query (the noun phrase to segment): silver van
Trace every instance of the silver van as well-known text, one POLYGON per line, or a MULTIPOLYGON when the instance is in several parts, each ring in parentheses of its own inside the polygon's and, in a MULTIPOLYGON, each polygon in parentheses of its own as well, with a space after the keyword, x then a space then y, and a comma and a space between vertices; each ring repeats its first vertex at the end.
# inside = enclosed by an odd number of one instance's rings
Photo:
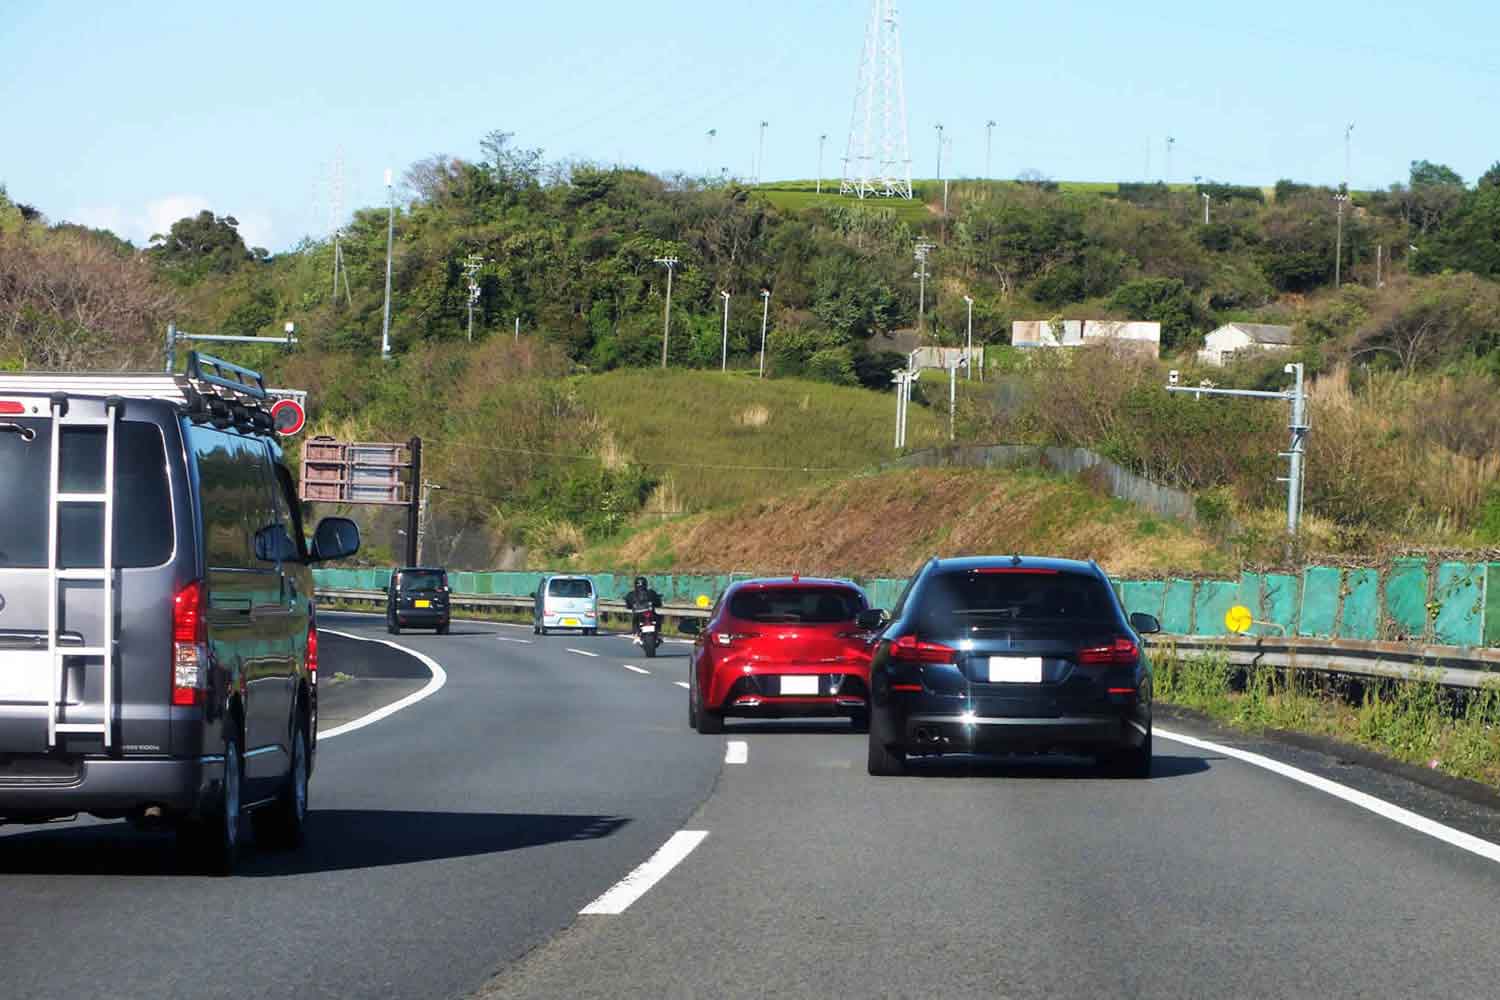
POLYGON ((218 872, 233 868, 248 814, 260 844, 291 847, 301 841, 316 751, 318 663, 311 564, 354 554, 360 541, 353 521, 327 517, 307 539, 294 481, 282 460, 263 383, 256 373, 195 353, 185 375, 81 374, 0 374, 0 819, 0 823, 44 822, 81 813, 174 828, 194 858, 218 872))
POLYGON ((599 627, 597 590, 588 576, 558 575, 544 577, 533 595, 533 634, 547 635, 553 629, 579 630, 588 635, 596 635, 599 627))

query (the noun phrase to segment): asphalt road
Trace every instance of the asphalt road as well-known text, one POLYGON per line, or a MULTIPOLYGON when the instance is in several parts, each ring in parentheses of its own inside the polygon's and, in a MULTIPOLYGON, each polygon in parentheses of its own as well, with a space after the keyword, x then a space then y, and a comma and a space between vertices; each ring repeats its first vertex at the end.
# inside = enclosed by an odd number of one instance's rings
MULTIPOLYGON (((647 661, 620 637, 534 639, 526 629, 458 624, 452 636, 406 635, 397 640, 439 660, 449 682, 426 701, 320 746, 309 846, 297 855, 253 855, 243 877, 220 881, 176 874, 168 840, 107 823, 0 834, 0 976, 4 996, 58 996, 93 988, 115 996, 560 997, 1380 997, 1500 995, 1500 955, 1492 945, 1500 906, 1500 866, 1242 760, 1164 740, 1158 724, 1156 776, 1144 782, 1101 779, 1081 762, 948 765, 896 780, 864 774, 864 739, 836 721, 735 724, 724 737, 701 737, 686 729, 684 646, 647 661), (683 829, 707 835, 619 915, 578 914, 683 829)), ((1216 732, 1175 719, 1171 727, 1260 752, 1361 789, 1497 842, 1500 812, 1317 752, 1216 732)), ((398 688, 422 680, 412 661, 384 647, 326 639, 324 668, 398 688)), ((375 621, 343 618, 335 628, 385 638, 375 621)))
MULTIPOLYGON (((294 854, 251 853, 240 877, 218 880, 179 873, 171 836, 139 833, 123 822, 83 821, 62 827, 0 827, 0 995, 10 998, 98 994, 120 997, 452 997, 472 992, 499 968, 569 924, 579 909, 657 848, 703 801, 720 770, 719 756, 682 725, 682 701, 662 676, 623 670, 616 655, 632 648, 620 638, 553 637, 531 645, 529 630, 455 623, 451 636, 408 634, 396 641, 433 656, 446 669, 448 683, 436 694, 372 725, 319 744, 306 847, 294 854), (599 652, 598 658, 569 653, 565 646, 599 652)), ((386 647, 323 637, 321 673, 376 678, 426 669, 386 647)), ((387 639, 377 620, 330 616, 324 625, 387 639)), ((650 667, 684 669, 682 659, 658 659, 650 667)))

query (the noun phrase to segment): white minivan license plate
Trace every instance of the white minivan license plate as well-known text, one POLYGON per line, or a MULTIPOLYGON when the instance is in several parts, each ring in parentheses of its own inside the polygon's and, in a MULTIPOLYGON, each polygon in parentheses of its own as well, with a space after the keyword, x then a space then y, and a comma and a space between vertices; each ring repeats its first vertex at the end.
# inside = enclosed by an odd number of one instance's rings
POLYGON ((1042 659, 1038 657, 990 657, 988 661, 988 683, 1040 683, 1042 679, 1042 659))

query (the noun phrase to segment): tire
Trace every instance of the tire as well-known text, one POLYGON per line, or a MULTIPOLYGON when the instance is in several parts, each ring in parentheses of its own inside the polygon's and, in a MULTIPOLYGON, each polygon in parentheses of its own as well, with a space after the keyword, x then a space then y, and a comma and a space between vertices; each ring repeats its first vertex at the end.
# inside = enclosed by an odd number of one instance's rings
POLYGON ((865 733, 869 731, 870 721, 870 714, 868 708, 856 710, 850 716, 851 727, 855 733, 865 733))
POLYGON ((305 724, 299 718, 293 738, 292 765, 287 777, 287 783, 273 804, 251 814, 257 845, 274 849, 289 850, 300 846, 304 839, 307 810, 309 760, 305 724))
POLYGON ((237 737, 232 736, 225 743, 225 775, 221 785, 221 797, 212 814, 179 828, 179 839, 188 857, 205 875, 224 876, 233 874, 242 854, 243 816, 241 805, 243 762, 237 737))
POLYGON ((537 634, 543 637, 549 636, 549 632, 546 626, 540 626, 538 629, 537 634))
POLYGON ((643 649, 647 658, 655 658, 659 642, 659 638, 654 633, 647 636, 643 637, 643 649))
POLYGON ((393 635, 401 633, 399 628, 392 619, 387 619, 386 626, 388 633, 393 635))
POLYGON ((1103 769, 1109 776, 1126 779, 1150 779, 1153 761, 1152 738, 1149 730, 1141 747, 1116 751, 1104 757, 1101 762, 1103 769))
POLYGON ((904 751, 890 749, 877 739, 872 732, 868 742, 867 765, 867 773, 872 776, 904 776, 907 772, 907 759, 904 751))
POLYGON ((696 730, 699 734, 708 735, 722 734, 725 730, 724 717, 721 713, 713 712, 702 705, 700 692, 695 688, 691 694, 694 703, 690 705, 690 717, 696 730))
POLYGON ((696 691, 690 690, 688 696, 688 720, 690 729, 696 730, 698 725, 698 712, 696 695, 696 691))

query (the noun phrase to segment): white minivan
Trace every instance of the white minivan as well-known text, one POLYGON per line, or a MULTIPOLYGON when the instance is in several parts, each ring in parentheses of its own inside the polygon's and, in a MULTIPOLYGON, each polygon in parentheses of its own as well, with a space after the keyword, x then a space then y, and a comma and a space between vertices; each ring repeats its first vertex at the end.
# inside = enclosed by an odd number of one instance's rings
POLYGON ((598 630, 598 608, 597 591, 589 577, 561 575, 544 577, 534 595, 533 634, 547 635, 553 629, 577 629, 588 635, 596 635, 598 630))

